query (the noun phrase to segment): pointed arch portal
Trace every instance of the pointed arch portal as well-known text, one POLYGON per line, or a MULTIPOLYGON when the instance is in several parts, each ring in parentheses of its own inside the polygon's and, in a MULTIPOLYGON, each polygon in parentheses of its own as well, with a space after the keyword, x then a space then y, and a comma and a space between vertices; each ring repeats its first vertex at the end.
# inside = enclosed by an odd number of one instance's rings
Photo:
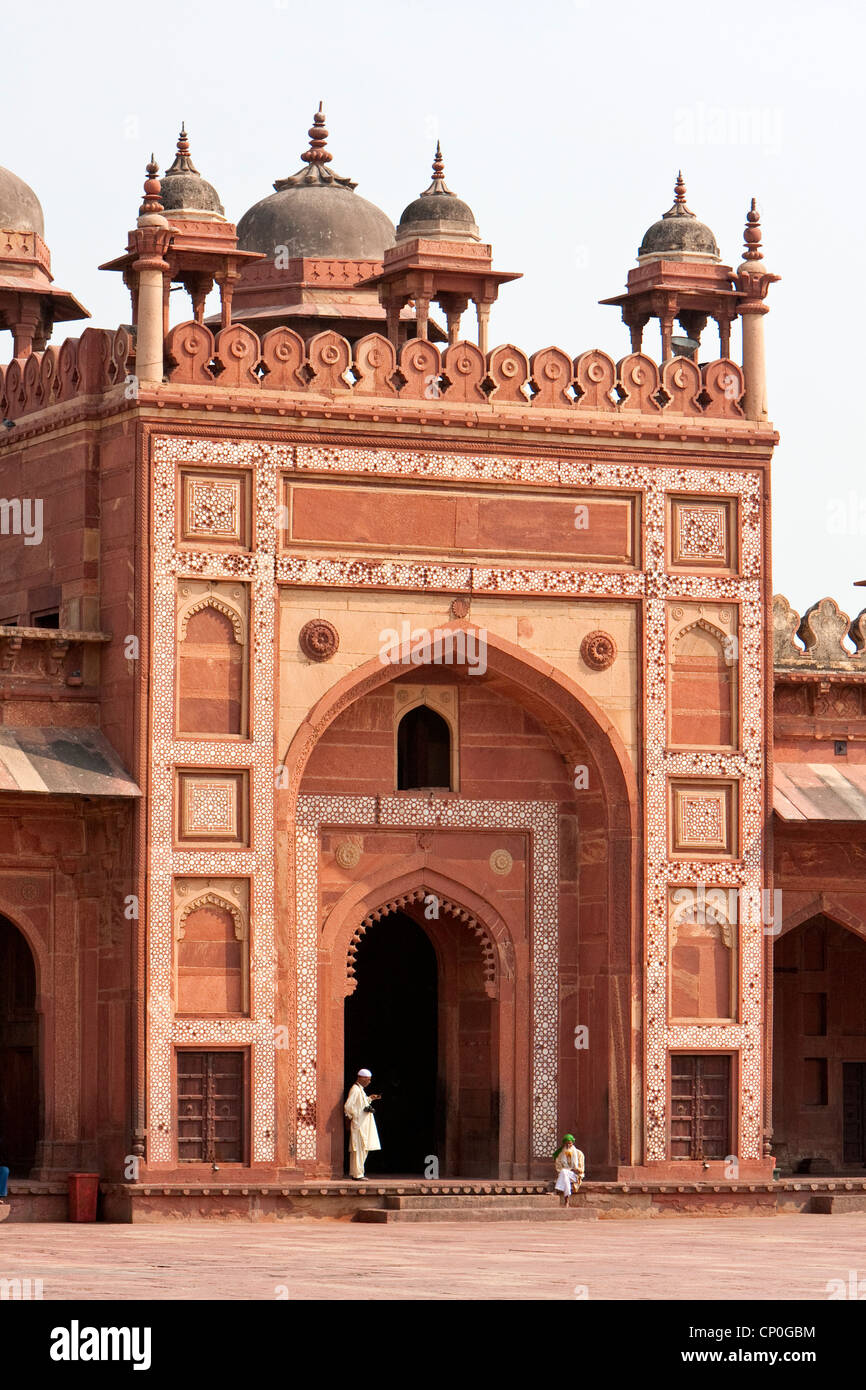
POLYGON ((15 1177, 28 1177, 36 1162, 36 1152, 39 1135, 39 1072, 38 1017, 36 1007, 36 968, 30 948, 23 934, 5 917, 0 914, 0 1145, 0 1159, 15 1177))
MULTIPOLYGON (((314 751, 343 711, 400 675, 417 674, 413 666, 372 661, 341 678, 310 712, 284 755, 283 815, 293 832, 292 876, 296 909, 293 994, 295 999, 292 1156, 308 1171, 337 1176, 344 1171, 343 1069, 373 1063, 344 1056, 344 999, 352 990, 346 975, 347 950, 363 919, 403 893, 427 885, 431 866, 448 875, 448 860, 428 859, 420 840, 443 831, 490 837, 489 852, 498 850, 502 834, 525 836, 526 890, 509 923, 495 939, 498 997, 483 997, 491 1013, 493 1110, 485 1109, 483 1122, 495 1133, 487 1176, 524 1177, 547 1172, 563 1113, 570 1124, 577 1113, 599 1170, 614 1172, 639 1156, 641 1142, 634 1076, 641 1076, 641 1035, 631 1025, 640 954, 638 876, 640 838, 639 799, 634 772, 619 734, 597 704, 575 683, 526 651, 488 632, 486 678, 498 696, 512 700, 542 727, 566 768, 588 765, 592 790, 580 803, 580 832, 593 857, 593 882, 576 899, 575 916, 560 920, 560 862, 573 863, 574 846, 564 842, 569 861, 561 861, 558 801, 473 798, 435 789, 351 796, 328 786, 304 790, 305 770, 314 751), (561 950, 573 954, 575 925, 602 940, 605 959, 589 995, 560 997, 561 950), (361 870, 341 879, 321 858, 322 835, 361 870), (396 835, 403 848, 392 866, 366 856, 368 835, 381 846, 396 835), (594 1039, 592 1058, 576 1051, 574 1023, 587 1023, 594 1039)), ((499 916, 490 899, 475 898, 464 884, 452 881, 440 886, 444 896, 466 906, 488 930, 499 916)), ((457 1174, 453 1126, 446 1126, 447 1165, 457 1174)))

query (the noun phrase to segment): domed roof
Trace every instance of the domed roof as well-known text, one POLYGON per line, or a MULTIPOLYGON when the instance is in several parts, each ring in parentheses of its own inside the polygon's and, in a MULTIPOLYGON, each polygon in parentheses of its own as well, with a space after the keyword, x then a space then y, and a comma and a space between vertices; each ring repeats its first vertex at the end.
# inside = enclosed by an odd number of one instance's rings
POLYGON ((720 252, 713 233, 706 225, 699 221, 686 205, 686 191, 681 172, 679 171, 675 188, 675 199, 671 208, 646 231, 638 251, 638 262, 653 259, 720 261, 720 252))
POLYGON ((195 212, 224 217, 224 209, 213 186, 203 178, 193 163, 189 151, 189 140, 183 123, 174 161, 161 178, 161 199, 165 212, 171 216, 183 212, 195 212))
POLYGON ((7 169, 0 167, 0 229, 24 232, 36 232, 40 237, 44 237, 44 219, 41 205, 35 193, 23 180, 7 169))
POLYGON ((448 188, 444 181, 444 163, 438 141, 433 166, 433 179, 429 187, 405 208, 397 227, 396 240, 402 242, 417 237, 433 240, 466 241, 480 242, 480 235, 471 208, 448 188))
POLYGON ((279 247, 290 258, 298 257, 382 261, 385 249, 394 243, 394 227, 387 215, 377 207, 354 193, 356 183, 338 175, 327 167, 333 158, 326 148, 328 133, 321 104, 309 132, 310 147, 301 157, 306 166, 290 177, 274 182, 275 192, 257 203, 243 215, 237 225, 239 248, 259 252, 273 259, 279 247))

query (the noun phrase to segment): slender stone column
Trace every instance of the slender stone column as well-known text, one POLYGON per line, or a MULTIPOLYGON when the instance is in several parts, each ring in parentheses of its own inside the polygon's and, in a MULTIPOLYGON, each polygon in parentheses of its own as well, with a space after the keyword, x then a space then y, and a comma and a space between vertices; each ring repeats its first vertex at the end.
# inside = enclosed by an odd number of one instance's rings
POLYGON ((136 356, 136 375, 140 383, 161 383, 164 375, 166 276, 170 268, 164 258, 170 240, 171 228, 163 213, 158 167, 152 156, 147 168, 148 177, 144 184, 144 200, 140 208, 134 236, 138 256, 132 267, 137 279, 136 356))
POLYGON ((746 418, 763 423, 769 419, 767 398, 765 348, 763 316, 768 310, 768 306, 761 304, 748 307, 744 304, 741 308, 742 320, 742 353, 745 384, 744 407, 746 418))
POLYGON ((781 277, 767 271, 762 258, 760 218, 754 197, 747 215, 744 236, 746 248, 743 261, 737 270, 736 283, 739 292, 742 296, 739 307, 742 323, 742 360, 745 382, 744 409, 747 418, 760 423, 769 420, 768 410, 763 318, 769 306, 764 302, 770 285, 781 277))
POLYGON ((138 274, 138 320, 136 326, 136 375, 141 383, 161 383, 164 375, 164 325, 163 312, 164 278, 169 266, 157 252, 139 257, 132 265, 138 274))

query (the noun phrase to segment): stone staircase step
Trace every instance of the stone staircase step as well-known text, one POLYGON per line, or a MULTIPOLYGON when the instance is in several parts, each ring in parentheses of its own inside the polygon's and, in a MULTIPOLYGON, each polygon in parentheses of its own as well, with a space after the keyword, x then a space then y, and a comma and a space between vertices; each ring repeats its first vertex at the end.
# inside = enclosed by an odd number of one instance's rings
POLYGON ((481 1208, 488 1209, 509 1209, 516 1205, 543 1208, 551 1206, 554 1199, 550 1194, 524 1192, 510 1195, 502 1194, 467 1194, 451 1195, 429 1194, 389 1195, 385 1197, 385 1207, 390 1210, 481 1208))
POLYGON ((366 1224, 451 1222, 470 1223, 556 1221, 599 1220, 599 1213, 597 1209, 579 1207, 575 1208, 525 1206, 518 1202, 513 1202, 510 1206, 488 1207, 483 1205, 466 1207, 437 1207, 421 1209, 361 1209, 352 1220, 366 1224))
POLYGON ((866 1212, 866 1191, 857 1192, 839 1192, 815 1193, 812 1197, 810 1207, 812 1213, 826 1214, 860 1212, 866 1212))

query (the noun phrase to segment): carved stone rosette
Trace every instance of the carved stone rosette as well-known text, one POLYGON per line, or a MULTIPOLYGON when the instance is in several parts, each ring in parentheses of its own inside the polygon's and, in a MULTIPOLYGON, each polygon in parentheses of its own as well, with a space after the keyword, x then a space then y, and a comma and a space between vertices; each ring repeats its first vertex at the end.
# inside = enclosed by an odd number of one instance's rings
POLYGON ((312 619, 305 624, 299 634, 299 645, 304 654, 311 660, 319 662, 330 660, 339 649, 339 634, 334 625, 323 619, 312 619))
POLYGON ((617 655, 617 648, 614 639, 607 633, 601 630, 596 630, 585 635, 580 645, 580 654, 585 664, 593 670, 598 671, 604 671, 612 665, 617 655))

